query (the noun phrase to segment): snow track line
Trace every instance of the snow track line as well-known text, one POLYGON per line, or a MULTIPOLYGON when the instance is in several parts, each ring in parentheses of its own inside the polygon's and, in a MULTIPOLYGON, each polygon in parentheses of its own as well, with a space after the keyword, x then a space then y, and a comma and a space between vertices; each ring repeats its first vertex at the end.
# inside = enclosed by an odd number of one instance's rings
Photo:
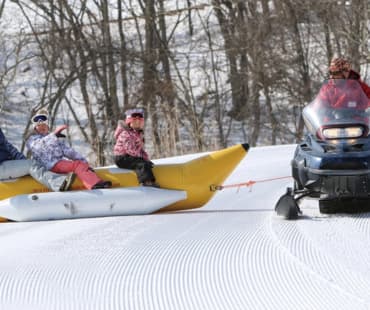
MULTIPOLYGON (((254 305, 253 309, 300 309, 300 303, 304 300, 312 304, 312 309, 331 309, 329 302, 318 303, 316 308, 315 303, 310 300, 310 298, 301 293, 302 289, 302 285, 301 281, 310 282, 311 276, 302 271, 293 260, 290 264, 289 257, 271 237, 268 224, 264 224, 253 242, 253 247, 251 251, 253 256, 249 259, 254 262, 248 269, 252 272, 252 281, 255 292, 250 298, 255 301, 263 291, 265 298, 258 300, 258 304, 254 305)), ((265 219, 268 223, 268 218, 265 219)))
POLYGON ((347 216, 353 218, 355 225, 356 223, 355 227, 357 227, 359 231, 363 233, 363 235, 368 236, 366 237, 370 236, 370 213, 361 213, 357 214, 349 215, 347 216))
MULTIPOLYGON (((339 268, 337 261, 326 253, 324 249, 317 248, 311 238, 303 234, 302 230, 298 229, 304 221, 280 221, 280 219, 273 219, 271 227, 272 236, 275 235, 275 242, 283 247, 290 257, 292 263, 302 264, 308 272, 314 275, 313 280, 326 281, 328 289, 325 292, 325 297, 322 296, 322 292, 315 292, 316 296, 312 296, 313 300, 320 300, 319 305, 323 305, 327 300, 343 299, 342 306, 346 309, 353 307, 354 302, 358 302, 358 307, 366 309, 370 303, 367 296, 370 286, 370 282, 360 278, 359 275, 346 268, 339 268)), ((312 291, 312 284, 308 286, 303 282, 296 284, 300 291, 305 291, 304 287, 307 286, 307 290, 312 291)), ((333 307, 333 305, 327 304, 324 309, 338 309, 338 306, 333 307)), ((300 279, 292 274, 289 279, 295 278, 300 279)))

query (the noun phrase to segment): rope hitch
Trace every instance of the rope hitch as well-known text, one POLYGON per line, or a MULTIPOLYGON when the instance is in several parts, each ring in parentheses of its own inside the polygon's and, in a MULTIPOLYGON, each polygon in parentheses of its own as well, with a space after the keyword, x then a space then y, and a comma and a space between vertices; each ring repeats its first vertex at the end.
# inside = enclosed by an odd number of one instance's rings
POLYGON ((246 187, 250 187, 250 190, 253 188, 251 187, 257 183, 259 183, 268 182, 278 180, 290 178, 293 178, 290 176, 285 176, 281 177, 271 178, 259 180, 250 180, 246 182, 233 184, 223 185, 213 185, 215 184, 210 185, 210 191, 214 192, 216 191, 220 191, 224 189, 230 188, 234 188, 234 187, 238 188, 238 192, 240 188, 241 187, 245 186, 246 187))

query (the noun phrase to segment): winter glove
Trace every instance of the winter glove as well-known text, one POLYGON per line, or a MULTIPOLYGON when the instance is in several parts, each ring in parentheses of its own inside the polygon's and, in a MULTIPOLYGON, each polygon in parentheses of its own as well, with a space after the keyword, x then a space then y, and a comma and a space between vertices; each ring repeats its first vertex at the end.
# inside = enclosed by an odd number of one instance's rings
POLYGON ((67 125, 61 125, 59 126, 54 130, 54 135, 55 133, 56 137, 61 138, 59 137, 65 138, 66 136, 67 135, 60 133, 68 127, 67 125))

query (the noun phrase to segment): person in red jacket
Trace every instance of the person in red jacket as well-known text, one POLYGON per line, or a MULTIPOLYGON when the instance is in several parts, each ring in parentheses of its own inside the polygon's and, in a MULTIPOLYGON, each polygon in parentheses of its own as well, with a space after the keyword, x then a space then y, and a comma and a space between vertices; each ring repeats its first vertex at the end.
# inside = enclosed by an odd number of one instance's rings
POLYGON ((369 107, 370 87, 365 82, 361 81, 359 74, 351 69, 351 65, 348 60, 341 58, 334 58, 331 62, 329 68, 329 79, 326 84, 323 85, 316 99, 316 103, 317 107, 332 109, 342 109, 365 110, 369 107))
POLYGON ((362 81, 359 73, 351 69, 351 63, 346 59, 341 57, 337 57, 332 59, 329 68, 329 73, 330 79, 349 79, 358 81, 362 89, 367 96, 369 99, 370 97, 370 86, 368 85, 363 81, 362 81))

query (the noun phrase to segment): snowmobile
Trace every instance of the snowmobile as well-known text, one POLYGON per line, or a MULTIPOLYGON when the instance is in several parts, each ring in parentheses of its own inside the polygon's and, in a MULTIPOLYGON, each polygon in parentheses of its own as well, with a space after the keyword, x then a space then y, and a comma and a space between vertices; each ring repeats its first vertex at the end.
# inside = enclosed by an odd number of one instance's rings
POLYGON ((283 216, 287 219, 296 219, 302 213, 299 207, 301 199, 307 197, 318 199, 319 209, 321 213, 329 214, 341 212, 350 212, 368 211, 370 207, 370 148, 369 125, 370 117, 369 100, 357 80, 348 80, 330 79, 324 83, 314 101, 309 104, 303 109, 302 114, 307 130, 305 138, 296 148, 294 156, 291 162, 291 169, 294 182, 293 187, 287 188, 286 193, 280 197, 275 207, 276 214, 283 216))

